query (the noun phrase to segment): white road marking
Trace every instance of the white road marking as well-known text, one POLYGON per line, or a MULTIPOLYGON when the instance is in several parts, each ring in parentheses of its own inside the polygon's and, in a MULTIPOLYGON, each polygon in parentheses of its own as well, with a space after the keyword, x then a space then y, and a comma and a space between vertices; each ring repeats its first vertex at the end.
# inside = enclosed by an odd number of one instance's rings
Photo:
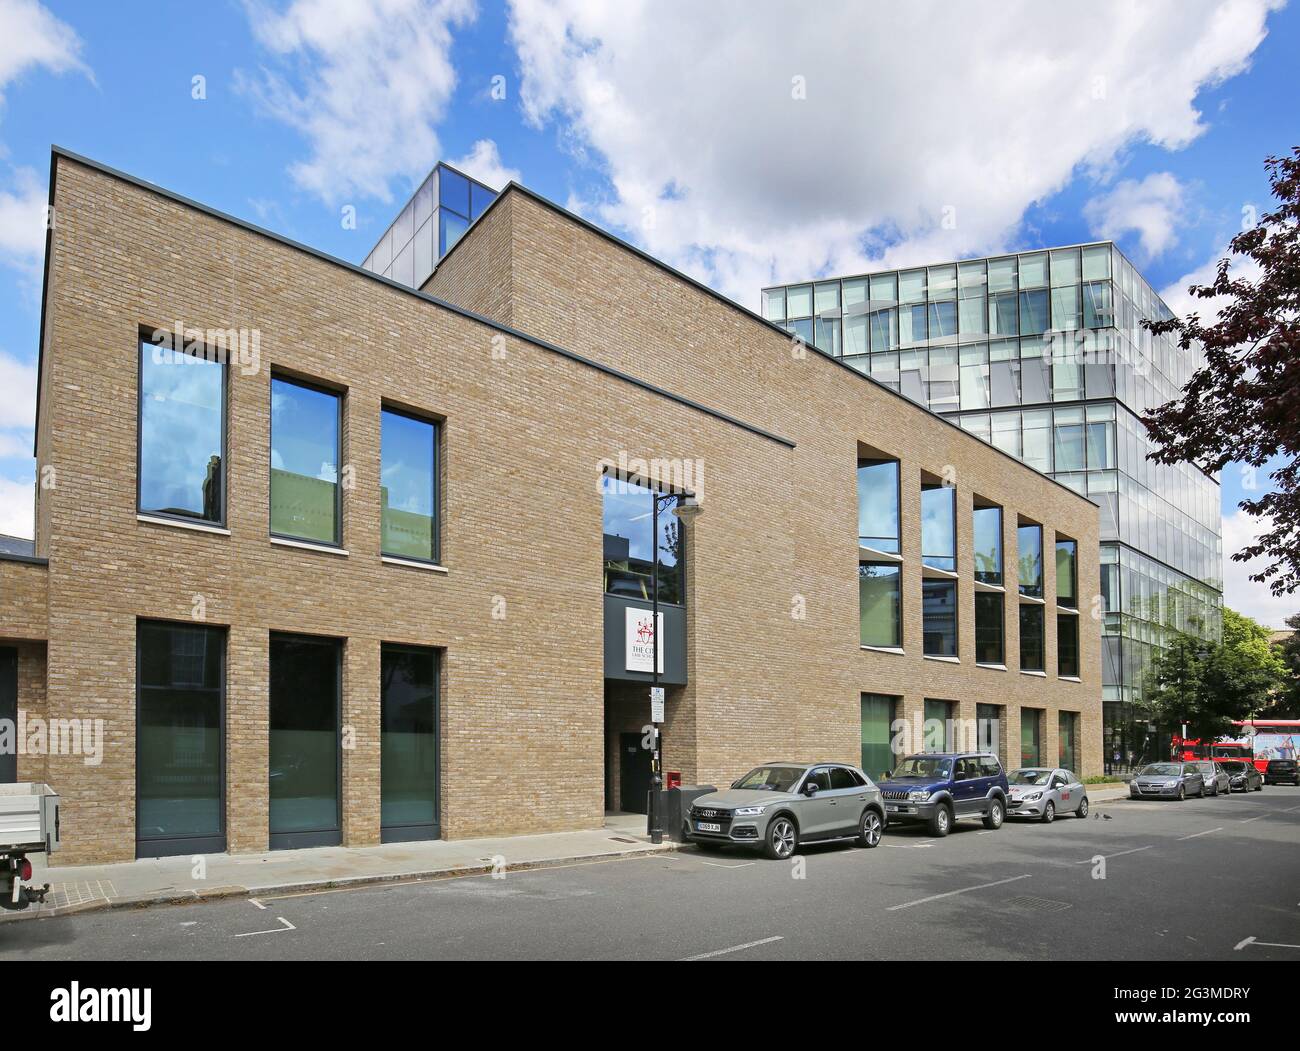
POLYGON ((1196 838, 1222 830, 1222 827, 1217 827, 1212 829, 1183 837, 1179 837, 1178 841, 1190 840, 1196 838))
POLYGON ((1238 943, 1233 950, 1240 950, 1251 944, 1269 947, 1277 947, 1295 949, 1300 949, 1300 945, 1281 943, 1271 943, 1258 941, 1253 935, 1238 943))
POLYGON ((703 861, 700 863, 706 865, 713 867, 720 867, 726 869, 736 869, 746 867, 750 867, 757 864, 756 862, 741 863, 735 864, 726 864, 717 862, 703 861))
POLYGON ((783 940, 783 936, 775 936, 721 949, 682 958, 681 962, 688 962, 712 958, 758 946, 783 940))
POLYGON ((1268 815, 1266 814, 1261 814, 1254 817, 1241 820, 1241 823, 1246 823, 1258 820, 1263 817, 1268 815))
POLYGON ((1300 806, 1296 807, 1290 808, 1281 811, 1281 813, 1287 813, 1294 812, 1300 810, 1300 806))
POLYGON ((247 932, 233 936, 237 938, 275 933, 280 933, 296 930, 296 927, 287 920, 282 917, 277 917, 277 920, 284 926, 277 928, 263 931, 247 932))
MULTIPOLYGON (((1102 856, 1104 860, 1108 860, 1115 858, 1150 849, 1152 845, 1145 846, 1124 851, 1109 855, 1102 856)), ((1094 863, 1094 859, 1090 858, 1076 862, 1076 864, 1090 864, 1094 863)))
POLYGON ((942 893, 905 903, 889 907, 888 911, 896 911, 977 890, 984 889, 1030 878, 1030 874, 1024 874, 1019 876, 942 893))
POLYGON ((249 901, 250 903, 260 910, 266 910, 268 907, 255 898, 250 898, 249 901))

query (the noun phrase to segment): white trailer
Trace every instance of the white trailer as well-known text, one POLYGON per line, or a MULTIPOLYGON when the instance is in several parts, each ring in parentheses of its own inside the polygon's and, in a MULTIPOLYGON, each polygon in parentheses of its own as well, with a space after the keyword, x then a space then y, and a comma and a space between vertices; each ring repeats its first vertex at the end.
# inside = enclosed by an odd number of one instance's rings
POLYGON ((22 885, 32 877, 32 866, 27 854, 50 853, 59 848, 59 797, 48 785, 41 783, 0 784, 0 909, 22 910, 35 902, 43 902, 49 887, 48 883, 39 888, 22 885))

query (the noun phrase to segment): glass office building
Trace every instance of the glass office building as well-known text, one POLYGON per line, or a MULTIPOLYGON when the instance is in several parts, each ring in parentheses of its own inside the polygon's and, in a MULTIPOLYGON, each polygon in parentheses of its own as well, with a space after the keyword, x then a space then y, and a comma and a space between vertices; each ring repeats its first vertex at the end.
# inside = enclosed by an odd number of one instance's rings
POLYGON ((1165 304, 1114 244, 1106 242, 772 287, 761 293, 765 318, 1095 501, 1101 509, 1104 739, 1107 770, 1122 770, 1151 749, 1134 711, 1151 658, 1174 630, 1214 640, 1220 633, 1222 605, 1220 495, 1217 480, 1188 465, 1166 466, 1153 463, 1140 414, 1173 398, 1204 360, 1200 352, 1182 352, 1170 335, 1154 336, 1139 323, 1171 316, 1165 304))
POLYGON ((437 263, 498 195, 496 191, 440 161, 362 263, 364 269, 417 289, 427 281, 437 263))

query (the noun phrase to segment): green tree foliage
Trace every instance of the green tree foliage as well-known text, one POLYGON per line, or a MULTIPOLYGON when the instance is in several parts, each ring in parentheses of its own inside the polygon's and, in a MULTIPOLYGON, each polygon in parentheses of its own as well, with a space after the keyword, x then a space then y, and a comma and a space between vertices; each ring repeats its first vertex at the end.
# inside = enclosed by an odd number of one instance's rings
POLYGON ((1269 704, 1286 677, 1286 665, 1275 647, 1269 646, 1270 631, 1252 619, 1224 607, 1222 642, 1212 643, 1178 632, 1168 647, 1155 658, 1148 673, 1144 701, 1147 717, 1169 732, 1186 722, 1189 737, 1210 740, 1232 732, 1232 722, 1260 714, 1269 704))

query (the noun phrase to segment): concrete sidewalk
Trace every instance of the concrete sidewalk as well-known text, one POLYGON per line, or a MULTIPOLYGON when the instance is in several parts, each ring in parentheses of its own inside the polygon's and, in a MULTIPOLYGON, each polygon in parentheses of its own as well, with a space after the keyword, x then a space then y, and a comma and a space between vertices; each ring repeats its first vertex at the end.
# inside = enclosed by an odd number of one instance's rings
POLYGON ((52 884, 46 903, 20 912, 0 912, 0 922, 61 915, 98 909, 192 902, 223 897, 281 893, 383 882, 444 878, 491 873, 499 864, 513 870, 553 866, 571 862, 620 858, 675 849, 676 843, 650 844, 644 815, 607 815, 603 828, 571 832, 449 841, 429 841, 358 848, 338 847, 270 851, 265 853, 204 855, 202 878, 195 878, 196 857, 171 857, 102 865, 46 867, 43 856, 33 856, 33 885, 52 884))

